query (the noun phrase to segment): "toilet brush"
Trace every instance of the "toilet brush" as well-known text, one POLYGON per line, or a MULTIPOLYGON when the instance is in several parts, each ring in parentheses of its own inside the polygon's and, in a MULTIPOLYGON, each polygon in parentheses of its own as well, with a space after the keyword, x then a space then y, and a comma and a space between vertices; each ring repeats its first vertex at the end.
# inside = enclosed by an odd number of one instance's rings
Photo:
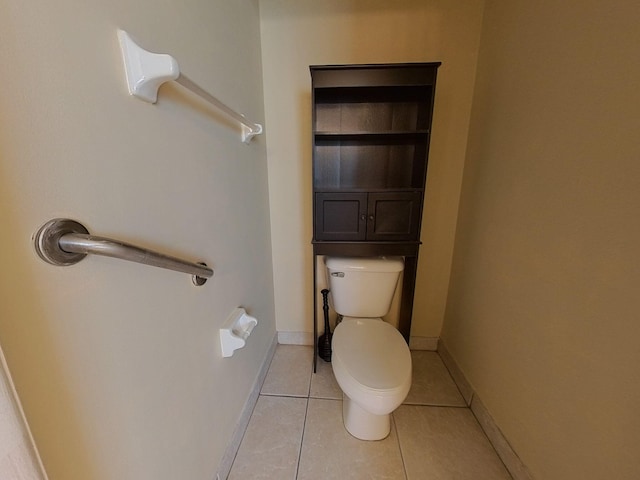
POLYGON ((324 289, 321 292, 323 299, 324 325, 324 333, 320 337, 318 341, 318 354, 325 362, 330 362, 332 353, 331 344, 332 334, 330 330, 329 317, 328 294, 330 290, 324 289))

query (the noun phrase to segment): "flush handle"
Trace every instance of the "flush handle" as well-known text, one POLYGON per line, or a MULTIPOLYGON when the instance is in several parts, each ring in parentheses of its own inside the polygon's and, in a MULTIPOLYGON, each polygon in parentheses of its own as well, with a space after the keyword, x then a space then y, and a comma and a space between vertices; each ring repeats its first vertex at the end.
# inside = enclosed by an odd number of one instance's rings
POLYGON ((331 275, 333 277, 343 278, 345 276, 344 272, 332 272, 331 275))

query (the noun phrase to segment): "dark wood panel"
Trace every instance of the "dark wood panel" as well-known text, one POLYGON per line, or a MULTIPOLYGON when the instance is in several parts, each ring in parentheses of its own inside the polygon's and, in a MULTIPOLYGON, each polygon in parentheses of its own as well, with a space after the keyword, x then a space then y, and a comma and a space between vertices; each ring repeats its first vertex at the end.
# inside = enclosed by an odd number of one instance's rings
POLYGON ((342 256, 358 256, 365 257, 388 256, 398 255, 399 256, 417 256, 420 242, 337 242, 313 241, 314 254, 319 255, 342 256))
POLYGON ((339 86, 364 87, 373 85, 378 86, 418 85, 435 84, 436 70, 440 62, 430 63, 400 64, 341 65, 325 66, 310 66, 313 75, 314 87, 335 87, 339 86))
POLYGON ((418 240, 419 232, 422 197, 421 192, 386 192, 384 193, 369 193, 368 200, 367 240, 393 240, 397 241, 404 240, 418 240))
POLYGON ((322 240, 365 240, 366 230, 367 193, 317 193, 315 199, 315 238, 322 240))

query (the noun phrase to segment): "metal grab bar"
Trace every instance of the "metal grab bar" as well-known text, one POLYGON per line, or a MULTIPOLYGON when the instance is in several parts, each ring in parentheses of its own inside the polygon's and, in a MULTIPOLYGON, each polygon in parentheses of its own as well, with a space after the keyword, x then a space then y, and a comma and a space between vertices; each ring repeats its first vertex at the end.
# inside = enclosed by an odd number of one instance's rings
POLYGON ((75 221, 67 219, 53 219, 43 225, 34 236, 35 249, 40 258, 53 265, 62 266, 72 265, 79 262, 89 254, 93 254, 115 258, 186 273, 192 275, 194 284, 199 286, 204 284, 208 278, 213 276, 213 270, 202 263, 194 263, 145 249, 120 241, 98 236, 92 236, 83 225, 75 221))

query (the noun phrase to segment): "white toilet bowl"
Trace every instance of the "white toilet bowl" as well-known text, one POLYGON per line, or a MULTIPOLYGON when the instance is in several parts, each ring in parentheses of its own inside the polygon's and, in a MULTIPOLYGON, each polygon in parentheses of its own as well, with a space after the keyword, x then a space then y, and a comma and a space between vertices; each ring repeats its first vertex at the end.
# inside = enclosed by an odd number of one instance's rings
POLYGON ((390 429, 390 414, 405 400, 411 385, 411 357, 409 349, 404 339, 397 329, 380 319, 344 317, 333 333, 332 344, 332 364, 335 377, 343 393, 343 414, 344 424, 348 432, 355 437, 364 440, 380 440, 388 436, 390 429))

